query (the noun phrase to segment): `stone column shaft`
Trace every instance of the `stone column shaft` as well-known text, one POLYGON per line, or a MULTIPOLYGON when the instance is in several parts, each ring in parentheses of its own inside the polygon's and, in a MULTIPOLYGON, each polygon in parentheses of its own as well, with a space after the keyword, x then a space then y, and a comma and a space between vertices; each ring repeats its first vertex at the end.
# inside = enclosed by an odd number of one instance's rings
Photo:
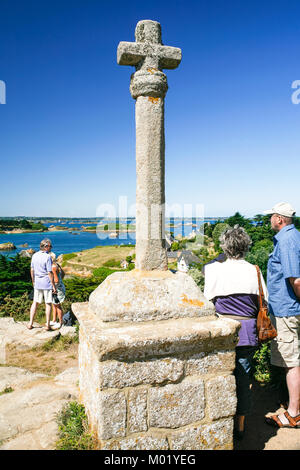
POLYGON ((164 136, 164 102, 163 98, 157 98, 141 96, 136 99, 136 160, 137 178, 136 201, 137 205, 136 214, 136 268, 142 270, 163 270, 167 269, 167 260, 165 244, 165 228, 164 224, 165 216, 165 198, 164 151, 165 147, 164 136))
POLYGON ((121 42, 118 47, 117 60, 120 65, 126 65, 135 66, 136 71, 131 78, 130 91, 132 96, 136 101, 136 166, 137 170, 136 213, 136 268, 143 271, 166 270, 168 266, 167 259, 165 235, 165 152, 164 129, 164 98, 168 88, 166 75, 161 70, 165 68, 172 69, 177 67, 181 60, 181 49, 162 45, 160 24, 150 20, 143 20, 138 23, 135 31, 136 43, 121 42))

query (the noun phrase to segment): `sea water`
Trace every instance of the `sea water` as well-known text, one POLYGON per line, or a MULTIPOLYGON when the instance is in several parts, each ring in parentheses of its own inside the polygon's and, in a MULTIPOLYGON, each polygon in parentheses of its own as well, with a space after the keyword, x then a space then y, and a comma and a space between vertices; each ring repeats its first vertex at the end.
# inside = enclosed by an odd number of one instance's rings
MULTIPOLYGON (((119 232, 119 236, 114 238, 110 238, 110 232, 106 232, 92 233, 75 230, 83 225, 82 223, 78 224, 63 224, 69 230, 32 233, 26 233, 0 234, 0 244, 7 242, 12 242, 17 248, 11 251, 0 251, 0 255, 13 256, 22 250, 31 248, 38 252, 40 243, 43 239, 48 238, 51 240, 53 246, 52 250, 57 255, 77 252, 98 246, 125 245, 135 245, 135 232, 119 232), (25 247, 21 245, 29 244, 25 247)), ((205 220, 193 225, 189 220, 181 224, 175 220, 174 227, 169 227, 167 220, 166 227, 166 232, 173 232, 175 236, 179 234, 187 236, 194 230, 199 230, 200 226, 205 220)), ((95 224, 84 224, 85 226, 96 225, 95 224)), ((46 226, 52 225, 49 222, 46 226)), ((57 226, 62 224, 54 223, 57 226)), ((215 221, 209 220, 213 224, 215 221)))

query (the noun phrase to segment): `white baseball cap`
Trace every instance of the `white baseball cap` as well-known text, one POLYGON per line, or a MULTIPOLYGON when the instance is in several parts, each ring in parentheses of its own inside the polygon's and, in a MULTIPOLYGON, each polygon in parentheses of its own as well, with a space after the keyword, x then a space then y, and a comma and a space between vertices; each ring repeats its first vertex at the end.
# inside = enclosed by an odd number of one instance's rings
POLYGON ((287 217, 293 217, 296 213, 295 209, 288 203, 284 202, 279 202, 281 203, 277 203, 272 209, 265 211, 264 210, 264 214, 276 214, 274 213, 287 217))

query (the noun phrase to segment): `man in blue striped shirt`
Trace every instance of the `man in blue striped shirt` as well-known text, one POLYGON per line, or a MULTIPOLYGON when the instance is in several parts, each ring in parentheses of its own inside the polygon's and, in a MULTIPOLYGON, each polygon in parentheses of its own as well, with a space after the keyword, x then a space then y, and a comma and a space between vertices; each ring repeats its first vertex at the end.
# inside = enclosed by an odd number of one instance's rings
POLYGON ((300 428, 300 410, 299 406, 300 396, 300 233, 293 224, 293 218, 295 211, 289 203, 278 203, 270 210, 264 212, 271 215, 271 226, 277 233, 274 238, 274 249, 269 258, 267 277, 267 283, 269 298, 269 310, 272 322, 277 329, 277 336, 271 343, 271 364, 286 368, 286 379, 289 395, 289 403, 287 411, 283 414, 270 416, 265 419, 267 423, 277 427, 300 428))

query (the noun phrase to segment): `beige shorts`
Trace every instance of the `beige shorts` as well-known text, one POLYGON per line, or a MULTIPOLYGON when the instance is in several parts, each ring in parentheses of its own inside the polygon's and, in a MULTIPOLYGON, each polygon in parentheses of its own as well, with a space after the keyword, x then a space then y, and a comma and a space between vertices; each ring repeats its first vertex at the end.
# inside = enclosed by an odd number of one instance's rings
POLYGON ((275 317, 270 315, 271 320, 276 329, 278 334, 276 338, 271 341, 271 363, 275 366, 287 368, 300 366, 300 315, 289 317, 275 317))
POLYGON ((38 289, 34 288, 34 296, 33 301, 37 302, 38 303, 42 303, 44 298, 45 302, 46 303, 52 303, 52 290, 48 290, 38 289))

